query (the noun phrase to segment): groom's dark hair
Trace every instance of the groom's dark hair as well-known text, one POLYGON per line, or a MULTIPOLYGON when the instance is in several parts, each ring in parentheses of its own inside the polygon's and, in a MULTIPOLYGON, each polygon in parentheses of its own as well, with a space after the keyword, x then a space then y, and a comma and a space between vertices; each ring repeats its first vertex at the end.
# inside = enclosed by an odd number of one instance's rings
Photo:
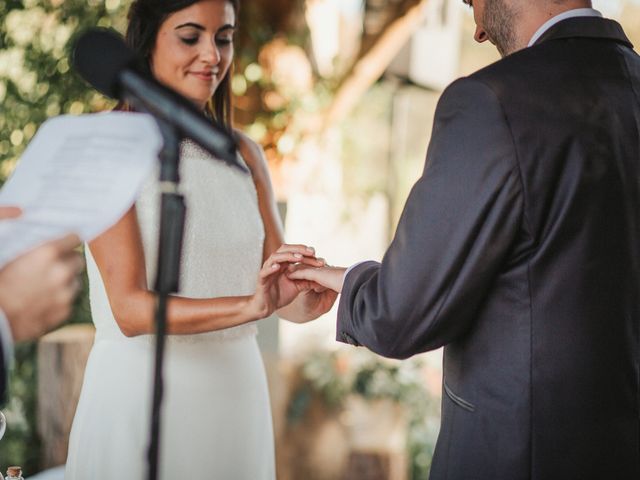
MULTIPOLYGON (((197 3, 202 0, 136 0, 131 5, 128 15, 128 25, 125 39, 128 46, 146 60, 143 67, 147 69, 147 73, 151 74, 150 63, 151 56, 160 27, 169 15, 197 3)), ((232 65, 218 86, 211 101, 206 107, 211 118, 219 122, 230 131, 232 127, 232 94, 231 89, 232 65)), ((239 7, 240 0, 225 0, 232 5, 235 13, 236 25, 238 21, 239 7)))

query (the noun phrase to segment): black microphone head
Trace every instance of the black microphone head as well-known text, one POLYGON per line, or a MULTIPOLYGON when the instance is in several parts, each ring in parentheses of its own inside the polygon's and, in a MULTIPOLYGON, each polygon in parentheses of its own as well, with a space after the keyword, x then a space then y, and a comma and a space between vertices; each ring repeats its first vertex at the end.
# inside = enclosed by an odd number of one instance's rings
POLYGON ((136 54, 127 47, 121 36, 112 30, 101 28, 94 28, 86 31, 76 40, 73 55, 73 65, 82 78, 103 94, 113 98, 118 98, 120 93, 118 78, 121 71, 129 67, 135 67, 138 62, 136 54))

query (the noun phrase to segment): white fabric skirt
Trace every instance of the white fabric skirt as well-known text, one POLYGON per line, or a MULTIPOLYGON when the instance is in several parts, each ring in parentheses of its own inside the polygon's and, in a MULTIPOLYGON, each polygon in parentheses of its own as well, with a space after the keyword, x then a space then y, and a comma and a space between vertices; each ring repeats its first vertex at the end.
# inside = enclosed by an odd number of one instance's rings
MULTIPOLYGON (((165 373, 165 393, 162 413, 160 463, 161 479, 180 478, 234 480, 275 480, 275 467, 272 423, 265 371, 255 337, 251 335, 239 338, 208 342, 168 341, 166 350, 165 373)), ((65 479, 70 480, 111 480, 117 478, 145 478, 147 474, 147 451, 149 442, 153 365, 153 344, 149 336, 123 339, 97 339, 91 352, 85 373, 84 382, 71 433, 65 479)))

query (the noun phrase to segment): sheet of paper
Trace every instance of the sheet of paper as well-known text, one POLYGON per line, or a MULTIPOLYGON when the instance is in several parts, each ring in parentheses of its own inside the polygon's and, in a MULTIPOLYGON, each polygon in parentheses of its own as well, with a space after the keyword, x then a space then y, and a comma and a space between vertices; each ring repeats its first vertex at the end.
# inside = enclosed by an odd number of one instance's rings
POLYGON ((20 218, 12 220, 0 220, 0 268, 19 255, 41 244, 71 232, 77 234, 85 241, 91 240, 117 222, 132 205, 141 187, 152 171, 162 144, 162 137, 153 118, 143 114, 120 112, 112 112, 88 115, 55 117, 43 124, 25 151, 13 174, 0 191, 0 205, 20 206, 24 212, 20 218))

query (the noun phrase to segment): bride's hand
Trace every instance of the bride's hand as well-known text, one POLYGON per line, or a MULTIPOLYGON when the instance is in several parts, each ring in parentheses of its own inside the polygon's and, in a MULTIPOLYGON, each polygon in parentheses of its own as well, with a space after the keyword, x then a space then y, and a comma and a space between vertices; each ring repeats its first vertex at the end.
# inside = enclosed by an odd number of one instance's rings
POLYGON ((255 294, 251 297, 250 308, 256 318, 264 318, 270 315, 276 310, 292 302, 300 292, 308 289, 308 285, 287 278, 288 267, 292 265, 305 265, 313 267, 319 267, 324 265, 324 261, 316 258, 313 248, 302 245, 292 245, 284 244, 265 261, 259 275, 255 294))

